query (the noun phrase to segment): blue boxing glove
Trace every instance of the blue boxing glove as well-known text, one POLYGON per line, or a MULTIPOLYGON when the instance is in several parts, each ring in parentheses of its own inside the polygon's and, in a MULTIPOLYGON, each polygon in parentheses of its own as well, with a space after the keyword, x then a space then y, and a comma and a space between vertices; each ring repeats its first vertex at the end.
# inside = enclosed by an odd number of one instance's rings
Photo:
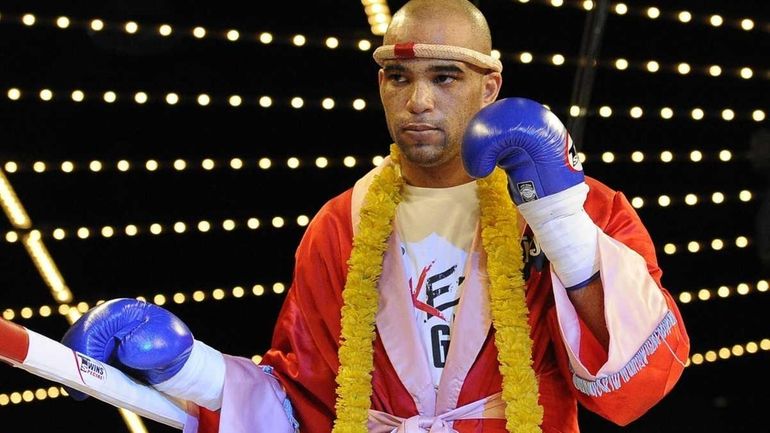
POLYGON ((505 98, 482 108, 470 121, 463 138, 462 151, 463 162, 467 172, 477 178, 488 176, 497 165, 508 174, 510 193, 520 212, 531 228, 543 251, 549 259, 556 274, 567 289, 577 289, 583 287, 598 275, 599 266, 598 245, 598 228, 585 212, 583 207, 588 191, 580 161, 568 132, 558 117, 540 103, 524 98, 505 98))
MULTIPOLYGON (((70 327, 62 339, 62 343, 76 351, 98 360, 108 363, 170 395, 184 400, 188 400, 212 410, 220 409, 224 382, 224 360, 221 353, 196 340, 186 325, 169 311, 150 303, 134 299, 115 299, 92 308, 70 327)), ((70 389, 70 395, 79 400, 86 398, 85 394, 70 389)))

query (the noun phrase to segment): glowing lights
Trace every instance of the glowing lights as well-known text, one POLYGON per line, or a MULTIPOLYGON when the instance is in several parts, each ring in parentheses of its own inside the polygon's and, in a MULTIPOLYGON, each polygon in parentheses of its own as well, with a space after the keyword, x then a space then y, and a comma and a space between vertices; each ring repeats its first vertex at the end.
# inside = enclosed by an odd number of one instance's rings
POLYGON ((292 39, 292 42, 295 46, 300 47, 306 44, 306 39, 304 35, 298 34, 299 35, 295 35, 292 39))
POLYGON ((242 104, 242 100, 241 96, 237 95, 233 95, 229 97, 228 101, 231 106, 236 107, 240 106, 242 104))
POLYGON ((64 29, 68 28, 70 25, 70 21, 68 17, 64 16, 61 16, 56 19, 56 24, 58 28, 64 29))
POLYGON ((660 110, 661 119, 662 118, 666 120, 670 119, 673 117, 674 113, 672 109, 668 107, 665 107, 660 110))
POLYGON ((723 18, 719 15, 713 15, 709 18, 709 22, 712 26, 716 27, 720 27, 724 22, 723 18))
POLYGON ((270 107, 272 104, 272 98, 271 98, 268 96, 263 96, 259 98, 259 104, 261 107, 266 108, 270 107))
POLYGON ((366 104, 365 100, 358 98, 354 100, 352 105, 355 110, 360 111, 366 108, 366 104))
POLYGON ((71 94, 71 99, 75 102, 81 102, 83 101, 85 97, 84 93, 80 90, 74 90, 71 94))
POLYGON ((202 106, 206 106, 210 104, 211 100, 209 96, 207 94, 203 93, 204 94, 199 94, 196 100, 198 104, 202 106))
POLYGON ((563 65, 565 62, 565 58, 563 55, 559 54, 555 54, 551 57, 551 61, 554 65, 559 66, 563 65))
POLYGON ((51 90, 47 89, 43 89, 39 92, 39 96, 41 100, 45 101, 49 101, 53 98, 53 94, 51 90))
POLYGON ((611 152, 605 152, 603 153, 602 154, 602 161, 605 163, 612 163, 615 159, 615 157, 613 153, 611 152))
POLYGON ((660 153, 660 158, 661 162, 668 163, 672 161, 673 161, 673 156, 672 152, 668 151, 664 151, 660 153))
POLYGON ((761 122, 765 120, 766 118, 765 112, 761 110, 757 109, 752 112, 752 119, 757 122, 761 122))
POLYGON ((168 93, 165 97, 165 99, 166 103, 170 105, 174 105, 178 103, 179 101, 179 97, 177 94, 172 92, 173 93, 168 93))
POLYGON ((328 37, 325 41, 325 45, 330 49, 336 49, 339 45, 339 40, 335 37, 328 37))
POLYGON ((293 97, 290 103, 293 108, 298 109, 303 107, 304 106, 304 102, 303 98, 299 97, 293 97))
POLYGON ((646 15, 651 19, 655 19, 659 18, 661 14, 660 10, 656 7, 648 7, 646 11, 646 15))
POLYGON ((754 74, 752 69, 748 67, 744 67, 740 69, 740 74, 741 78, 745 79, 749 79, 753 77, 754 74))
POLYGON ((723 193, 719 192, 714 192, 711 197, 712 202, 715 204, 721 204, 724 202, 725 198, 723 193))
POLYGON ((721 114, 723 119, 726 121, 732 121, 735 117, 735 112, 731 109, 727 108, 723 110, 721 114))
POLYGON ((159 167, 159 165, 157 161, 151 159, 146 161, 145 166, 146 170, 151 171, 151 172, 156 171, 159 167))
POLYGON ((34 25, 36 21, 36 17, 32 14, 24 14, 22 17, 22 23, 27 26, 30 26, 34 25))
POLYGON ((357 45, 358 49, 362 51, 367 51, 371 49, 371 42, 367 40, 360 40, 357 45))
POLYGON ((99 19, 95 19, 90 22, 90 29, 96 32, 100 31, 104 29, 104 22, 99 19))
POLYGON ((103 94, 103 98, 106 103, 112 103, 116 102, 117 98, 117 96, 115 92, 111 91, 107 91, 103 94))
POLYGON ((719 153, 719 159, 724 162, 729 162, 732 158, 732 152, 728 150, 721 150, 719 153))
POLYGON ((7 91, 7 95, 9 99, 15 101, 21 98, 21 91, 16 88, 12 88, 7 91))
POLYGON ((677 18, 683 23, 689 23, 692 19, 692 15, 690 12, 686 11, 682 11, 678 13, 677 18))
POLYGON ((160 35, 166 37, 171 35, 173 30, 171 26, 167 24, 162 24, 164 25, 159 26, 158 31, 160 35))
POLYGON ((147 102, 148 98, 147 94, 144 92, 140 91, 135 94, 134 97, 135 102, 139 104, 143 104, 147 102))
POLYGON ((130 34, 134 34, 138 31, 139 27, 137 23, 132 21, 130 21, 125 24, 124 28, 126 32, 130 34))
POLYGON ((629 115, 633 118, 638 119, 642 117, 644 112, 642 108, 637 106, 633 106, 629 111, 629 115))
POLYGON ((739 192, 739 200, 743 202, 748 202, 752 200, 753 196, 751 192, 747 190, 743 190, 739 192))
POLYGON ((322 100, 322 104, 321 104, 324 109, 329 110, 333 109, 335 105, 335 103, 334 99, 330 98, 325 98, 322 100))
POLYGON ((660 69, 660 65, 657 61, 651 60, 646 63, 646 68, 650 73, 654 73, 659 71, 660 69))
POLYGON ((379 36, 384 35, 392 19, 390 11, 386 0, 367 0, 362 2, 372 34, 379 36))
POLYGON ((259 38, 258 38, 261 43, 266 44, 270 44, 273 40, 273 36, 272 34, 267 32, 262 32, 264 33, 260 33, 259 38))
POLYGON ((744 236, 740 236, 736 238, 735 243, 736 247, 740 248, 744 248, 748 246, 748 239, 744 236))
POLYGON ((601 106, 599 110, 599 115, 602 117, 607 118, 611 116, 612 115, 612 111, 611 107, 607 106, 601 106))
POLYGON ((702 152, 698 151, 699 150, 695 150, 690 153, 690 157, 691 161, 695 162, 699 162, 702 160, 703 156, 702 152))
POLYGON ((97 160, 96 160, 89 162, 89 169, 93 172, 98 172, 102 170, 103 166, 101 162, 97 160))
POLYGON ((236 30, 235 29, 227 31, 226 36, 226 37, 229 41, 233 42, 237 41, 240 37, 240 33, 236 30))
POLYGON ((690 73, 691 69, 690 65, 687 63, 683 62, 677 65, 677 72, 683 75, 690 73))
POLYGON ((625 15, 628 11, 628 6, 623 3, 617 3, 614 8, 614 12, 619 15, 625 15))
POLYGON ((743 19, 740 23, 741 28, 746 31, 751 31, 754 27, 754 21, 750 19, 743 19))
POLYGON ((523 64, 527 64, 532 62, 534 58, 532 54, 528 52, 523 52, 519 54, 519 59, 523 64))
POLYGON ((700 108, 695 108, 691 111, 691 115, 694 120, 699 120, 703 119, 704 115, 704 111, 700 108))
POLYGON ((204 38, 206 36, 206 32, 205 28, 198 26, 193 29, 192 33, 195 38, 200 39, 204 38))

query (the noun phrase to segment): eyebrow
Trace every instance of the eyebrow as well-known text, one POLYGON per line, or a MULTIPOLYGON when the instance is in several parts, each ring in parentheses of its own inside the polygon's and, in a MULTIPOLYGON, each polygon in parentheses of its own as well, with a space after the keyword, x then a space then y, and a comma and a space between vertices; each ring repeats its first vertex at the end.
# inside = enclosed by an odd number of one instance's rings
POLYGON ((434 65, 436 66, 431 66, 429 69, 430 72, 443 72, 460 73, 464 73, 464 72, 460 67, 453 65, 434 65))
MULTIPOLYGON (((456 73, 460 74, 464 73, 464 70, 458 66, 454 65, 435 65, 429 67, 427 71, 434 73, 456 73)), ((408 69, 400 64, 391 64, 383 66, 383 70, 386 72, 404 72, 408 69)))

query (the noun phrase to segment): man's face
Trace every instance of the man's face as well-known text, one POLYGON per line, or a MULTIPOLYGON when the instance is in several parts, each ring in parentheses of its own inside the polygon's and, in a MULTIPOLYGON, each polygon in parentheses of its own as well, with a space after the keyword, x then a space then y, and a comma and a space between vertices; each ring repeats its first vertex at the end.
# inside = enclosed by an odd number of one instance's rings
POLYGON ((433 167, 443 164, 459 155, 461 140, 469 120, 485 103, 485 74, 478 68, 458 61, 431 59, 388 60, 379 74, 380 93, 390 134, 407 160, 420 167, 433 167))

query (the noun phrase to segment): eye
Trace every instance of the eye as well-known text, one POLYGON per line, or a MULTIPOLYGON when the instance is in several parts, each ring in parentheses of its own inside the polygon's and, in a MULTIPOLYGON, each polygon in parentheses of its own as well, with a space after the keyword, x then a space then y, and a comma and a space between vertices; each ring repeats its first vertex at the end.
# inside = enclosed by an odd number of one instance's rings
POLYGON ((437 84, 449 84, 453 82, 457 79, 455 76, 451 75, 441 74, 443 75, 438 75, 434 77, 433 81, 437 84))
POLYGON ((397 73, 390 73, 386 75, 387 80, 394 83, 402 83, 406 82, 406 79, 404 75, 397 73))

